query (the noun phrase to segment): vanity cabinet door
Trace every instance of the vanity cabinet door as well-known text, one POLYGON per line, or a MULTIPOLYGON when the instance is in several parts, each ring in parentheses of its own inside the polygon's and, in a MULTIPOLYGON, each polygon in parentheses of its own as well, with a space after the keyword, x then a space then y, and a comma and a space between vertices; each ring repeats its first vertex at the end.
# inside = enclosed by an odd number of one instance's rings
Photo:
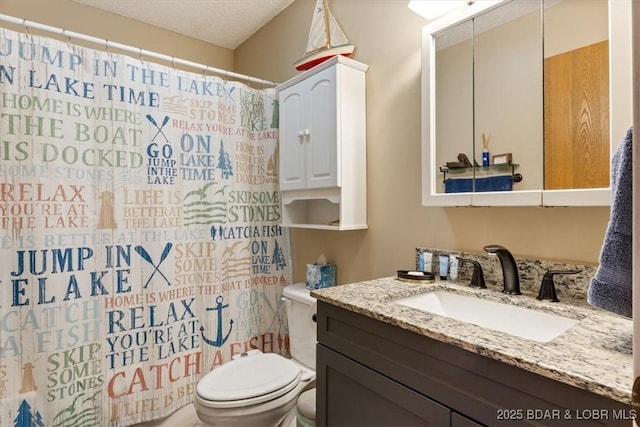
POLYGON ((451 410, 403 385, 322 345, 317 345, 317 426, 428 426, 441 427, 450 425, 451 410))
POLYGON ((335 66, 312 75, 298 83, 283 90, 280 95, 280 187, 281 191, 321 188, 329 188, 338 186, 337 162, 336 99, 336 70, 335 66))

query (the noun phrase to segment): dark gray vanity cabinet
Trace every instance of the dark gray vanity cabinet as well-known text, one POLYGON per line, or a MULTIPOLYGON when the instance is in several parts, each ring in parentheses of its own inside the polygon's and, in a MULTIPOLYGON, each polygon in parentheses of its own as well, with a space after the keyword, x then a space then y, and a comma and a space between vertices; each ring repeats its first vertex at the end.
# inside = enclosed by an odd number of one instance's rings
POLYGON ((388 426, 412 426, 425 425, 438 426, 449 425, 450 409, 393 380, 370 369, 332 350, 320 345, 318 349, 317 358, 322 361, 323 374, 326 379, 325 386, 326 409, 325 418, 321 425, 334 426, 358 425, 365 426, 383 425, 388 426))
POLYGON ((518 368, 359 314, 323 302, 318 300, 317 390, 317 426, 453 426, 458 427, 535 425, 540 426, 605 426, 614 425, 629 426, 633 413, 628 405, 518 368))

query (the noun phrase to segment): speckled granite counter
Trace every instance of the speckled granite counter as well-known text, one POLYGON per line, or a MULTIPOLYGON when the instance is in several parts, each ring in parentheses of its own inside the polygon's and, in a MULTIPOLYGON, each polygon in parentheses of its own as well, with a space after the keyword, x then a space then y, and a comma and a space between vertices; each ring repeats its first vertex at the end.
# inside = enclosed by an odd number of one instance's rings
POLYGON ((319 300, 399 327, 535 373, 562 382, 626 403, 631 403, 632 373, 632 339, 633 329, 631 320, 597 309, 560 303, 540 301, 530 296, 510 296, 491 290, 481 290, 445 281, 428 284, 418 284, 401 281, 393 277, 389 277, 312 291, 312 295, 319 300), (578 324, 548 343, 540 343, 396 304, 390 302, 400 298, 444 288, 455 293, 470 295, 499 302, 510 302, 519 306, 533 308, 579 320, 578 324))

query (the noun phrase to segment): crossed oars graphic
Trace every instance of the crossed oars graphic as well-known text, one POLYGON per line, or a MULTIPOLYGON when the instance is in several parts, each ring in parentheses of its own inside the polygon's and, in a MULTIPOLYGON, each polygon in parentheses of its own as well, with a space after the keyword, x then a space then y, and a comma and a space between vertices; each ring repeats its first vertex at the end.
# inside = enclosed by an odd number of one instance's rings
POLYGON ((160 266, 164 261, 168 255, 172 247, 172 243, 167 243, 160 257, 160 259, 157 265, 154 263, 151 257, 144 247, 140 246, 136 246, 134 249, 142 258, 154 267, 154 270, 149 277, 144 286, 146 288, 157 271, 165 280, 170 287, 171 283, 163 273, 159 269, 160 266))
POLYGON ((160 134, 164 137, 165 141, 169 142, 167 137, 162 130, 166 124, 167 124, 170 119, 170 117, 169 116, 165 116, 163 120, 161 125, 159 127, 158 125, 154 118, 149 114, 147 114, 146 117, 158 130, 152 139, 152 141, 154 141, 156 137, 160 134))

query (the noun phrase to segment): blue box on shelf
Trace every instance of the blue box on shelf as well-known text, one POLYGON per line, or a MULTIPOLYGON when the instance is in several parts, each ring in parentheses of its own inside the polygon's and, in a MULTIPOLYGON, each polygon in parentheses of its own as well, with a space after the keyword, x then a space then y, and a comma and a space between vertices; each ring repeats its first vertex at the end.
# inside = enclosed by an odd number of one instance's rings
MULTIPOLYGON (((513 183, 511 175, 502 175, 500 176, 495 176, 475 179, 476 192, 505 191, 511 191, 513 188, 513 183)), ((456 193, 473 192, 473 178, 447 178, 445 181, 445 193, 456 193)))

